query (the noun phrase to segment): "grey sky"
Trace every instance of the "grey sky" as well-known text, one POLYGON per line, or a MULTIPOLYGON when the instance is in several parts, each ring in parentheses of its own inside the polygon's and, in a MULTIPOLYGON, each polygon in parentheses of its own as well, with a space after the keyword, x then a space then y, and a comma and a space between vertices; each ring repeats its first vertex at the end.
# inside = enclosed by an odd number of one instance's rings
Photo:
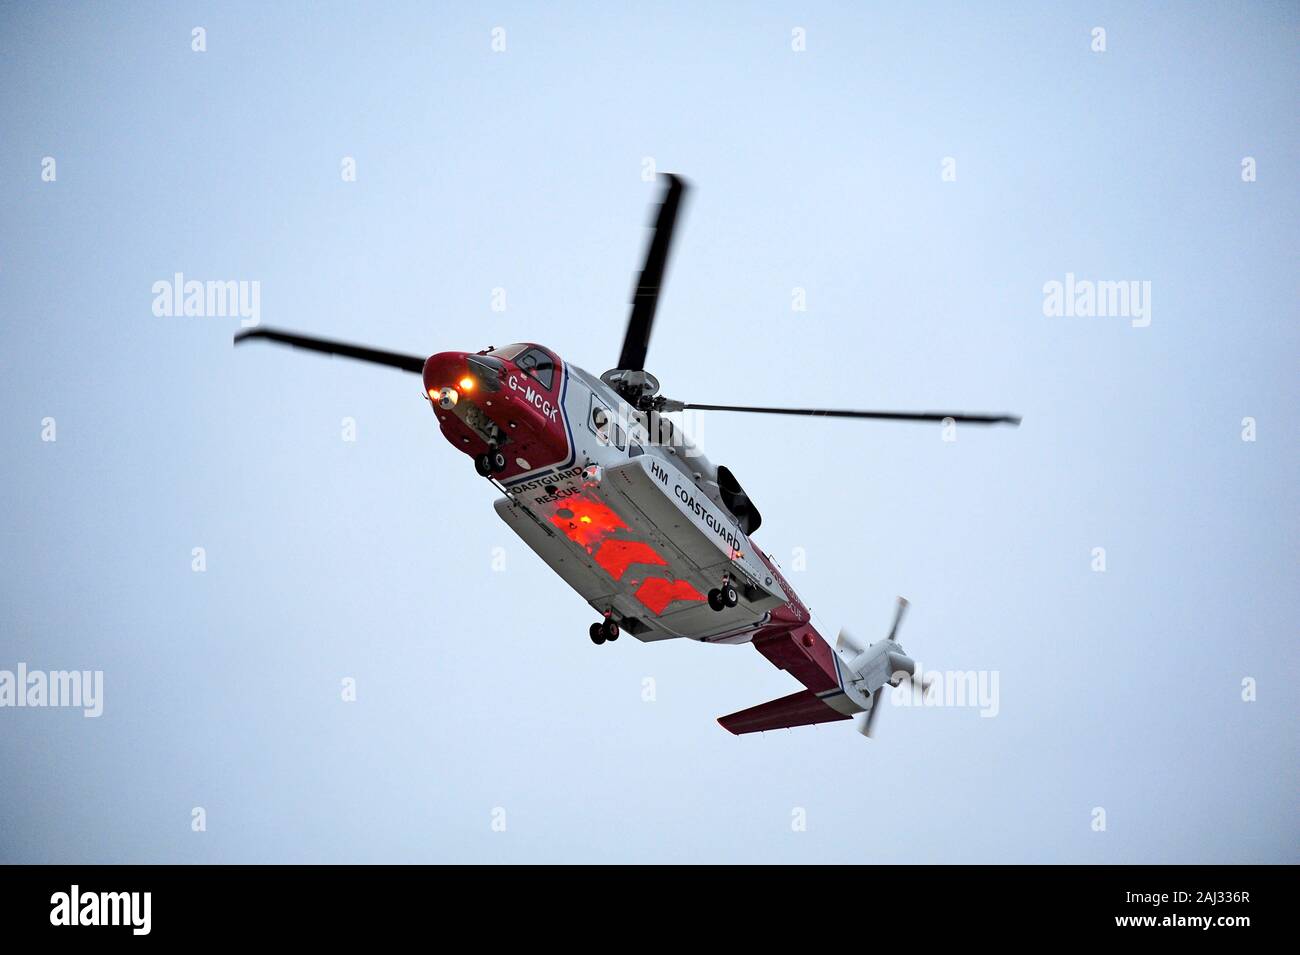
POLYGON ((0 434, 6 502, 0 527, 0 668, 103 669, 105 712, 0 708, 0 862, 381 861, 1297 862, 1297 290, 1297 8, 1293 5, 672 5, 303 5, 13 4, 0 11, 0 337, 0 434), (748 647, 588 642, 591 611, 492 514, 493 492, 440 436, 414 376, 262 346, 231 350, 237 318, 155 318, 151 285, 172 277, 260 281, 262 323, 423 353, 535 339, 596 374, 615 361, 656 186, 640 180, 644 156, 692 180, 648 364, 672 397, 704 402, 1018 411, 1022 428, 965 429, 949 444, 930 426, 709 416, 696 435, 712 459, 735 470, 766 518, 757 536, 827 628, 883 636, 898 593, 913 601, 900 640, 928 669, 999 671, 1000 711, 890 709, 870 742, 845 723, 734 739, 713 718, 800 688, 748 647), (1079 279, 1150 281, 1152 322, 1043 315, 1043 284, 1079 279), (1107 52, 1090 51, 1092 27, 1107 29, 1107 52), (206 27, 207 52, 191 51, 192 27, 206 27), (207 548, 207 573, 190 571, 195 546, 207 548), (207 832, 190 831, 194 806, 207 809, 207 832), (356 158, 357 182, 341 181, 342 157, 356 158), (342 678, 356 679, 357 702, 340 701, 342 678), (357 420, 357 442, 340 440, 342 418, 357 420), (806 28, 807 52, 791 51, 792 28, 806 28), (1257 419, 1258 440, 1241 441, 1243 417, 1257 419), (1244 156, 1257 159, 1258 181, 1242 182, 1244 156))

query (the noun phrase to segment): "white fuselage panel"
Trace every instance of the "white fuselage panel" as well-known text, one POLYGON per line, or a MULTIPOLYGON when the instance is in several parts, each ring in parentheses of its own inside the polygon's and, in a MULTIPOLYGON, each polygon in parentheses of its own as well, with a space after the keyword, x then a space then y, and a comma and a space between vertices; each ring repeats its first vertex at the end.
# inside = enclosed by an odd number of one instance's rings
POLYGON ((576 452, 570 466, 526 474, 505 487, 509 495, 496 503, 496 511, 544 561, 600 613, 611 611, 624 628, 643 640, 684 637, 708 640, 741 640, 788 598, 732 516, 717 502, 713 471, 699 450, 686 443, 656 445, 645 441, 628 409, 607 385, 570 365, 563 409, 576 452), (705 599, 709 590, 720 586, 726 574, 742 596, 738 606, 715 612, 705 599))

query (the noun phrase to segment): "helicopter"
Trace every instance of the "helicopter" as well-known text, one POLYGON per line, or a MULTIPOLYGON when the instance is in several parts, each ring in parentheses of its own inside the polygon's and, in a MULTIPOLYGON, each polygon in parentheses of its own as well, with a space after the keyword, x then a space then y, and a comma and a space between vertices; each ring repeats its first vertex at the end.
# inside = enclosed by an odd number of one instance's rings
POLYGON ((688 184, 679 175, 663 174, 666 185, 633 294, 622 347, 615 367, 597 376, 565 360, 548 346, 525 342, 471 352, 445 351, 426 356, 400 353, 260 326, 236 333, 234 344, 260 340, 391 367, 421 376, 424 396, 447 442, 471 458, 476 471, 502 494, 494 506, 499 517, 599 615, 587 633, 594 645, 615 641, 625 631, 644 643, 681 637, 706 643, 749 644, 804 686, 801 691, 718 718, 720 725, 735 735, 858 718, 858 730, 870 737, 884 691, 912 678, 916 666, 895 638, 908 602, 900 596, 890 633, 867 647, 843 629, 832 649, 773 559, 752 540, 762 516, 731 469, 712 463, 669 415, 686 410, 981 425, 1020 424, 1015 415, 742 406, 685 402, 663 396, 657 377, 646 369, 647 353, 674 232, 688 184))

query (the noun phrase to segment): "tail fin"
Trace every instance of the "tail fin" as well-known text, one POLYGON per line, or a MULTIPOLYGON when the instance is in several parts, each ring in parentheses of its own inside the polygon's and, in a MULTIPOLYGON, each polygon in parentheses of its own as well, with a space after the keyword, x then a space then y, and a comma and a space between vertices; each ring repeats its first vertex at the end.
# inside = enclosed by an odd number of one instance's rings
POLYGON ((849 719, 850 717, 831 708, 810 690, 805 689, 790 695, 745 709, 718 719, 719 724, 730 732, 737 735, 767 730, 794 727, 849 719))

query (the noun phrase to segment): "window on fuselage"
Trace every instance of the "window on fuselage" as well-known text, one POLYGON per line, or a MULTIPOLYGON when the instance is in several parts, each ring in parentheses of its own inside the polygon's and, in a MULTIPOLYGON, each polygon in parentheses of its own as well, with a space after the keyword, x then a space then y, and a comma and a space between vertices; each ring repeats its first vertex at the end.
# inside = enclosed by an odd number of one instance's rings
POLYGON ((539 348, 531 348, 517 358, 516 363, 523 372, 536 380, 548 391, 552 389, 554 378, 554 362, 548 354, 539 348))
POLYGON ((625 445, 623 431, 615 417, 597 396, 593 394, 591 400, 591 410, 588 421, 589 427, 603 445, 613 445, 622 450, 625 445))

